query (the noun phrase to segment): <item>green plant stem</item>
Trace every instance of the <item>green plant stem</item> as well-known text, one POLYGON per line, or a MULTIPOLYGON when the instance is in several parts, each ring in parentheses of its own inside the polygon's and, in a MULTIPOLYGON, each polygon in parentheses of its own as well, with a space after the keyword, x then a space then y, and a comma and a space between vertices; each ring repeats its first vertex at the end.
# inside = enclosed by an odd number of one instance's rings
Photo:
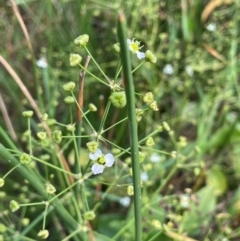
POLYGON ((105 82, 93 74, 83 66, 80 64, 79 65, 80 67, 90 75, 101 83, 109 87, 111 86, 105 82))
POLYGON ((117 125, 127 120, 129 118, 127 117, 114 124, 106 129, 105 129, 100 133, 103 133, 111 129, 117 125))
POLYGON ((94 128, 83 112, 81 108, 78 103, 77 99, 76 99, 74 94, 71 92, 72 95, 75 101, 75 102, 77 105, 82 115, 93 131, 94 132, 96 132, 94 128))
POLYGON ((107 105, 108 106, 106 106, 103 117, 102 116, 102 120, 99 127, 98 136, 101 136, 104 124, 105 124, 106 119, 108 115, 109 110, 111 105, 111 101, 109 99, 107 105))
POLYGON ((114 83, 116 81, 122 69, 121 60, 119 57, 117 71, 114 79, 114 83))
POLYGON ((18 165, 14 167, 5 174, 2 178, 4 179, 13 171, 17 168, 20 167, 21 164, 19 163, 18 165))
POLYGON ((95 60, 91 54, 87 47, 85 47, 85 49, 90 57, 91 57, 92 60, 103 75, 106 79, 109 83, 109 78, 106 76, 104 72, 95 60))
POLYGON ((45 228, 46 222, 46 217, 48 212, 47 211, 49 206, 47 205, 49 204, 46 204, 44 214, 43 222, 43 226, 42 230, 46 229, 45 228))
POLYGON ((26 119, 28 120, 28 125, 29 139, 29 154, 32 155, 32 145, 31 138, 32 140, 31 135, 31 131, 30 118, 26 119))
POLYGON ((141 192, 140 173, 139 157, 138 144, 138 139, 137 126, 135 106, 135 100, 134 87, 131 69, 130 57, 127 42, 125 23, 126 22, 124 14, 121 11, 118 16, 118 35, 120 44, 121 54, 121 59, 123 67, 123 75, 126 88, 127 105, 129 129, 130 134, 131 146, 131 151, 133 174, 134 200, 134 205, 135 227, 135 241, 142 241, 142 214, 141 210, 142 200, 141 192))
MULTIPOLYGON (((15 241, 17 241, 26 240, 22 237, 32 231, 37 224, 42 220, 45 214, 46 213, 41 213, 39 216, 32 220, 31 221, 26 227, 19 235, 18 237, 15 237, 15 241)), ((54 208, 50 206, 48 210, 47 209, 47 214, 51 213, 54 209, 54 208)))
POLYGON ((49 162, 44 161, 38 158, 32 156, 32 159, 36 160, 36 161, 48 166, 54 169, 64 173, 72 176, 76 176, 76 174, 74 174, 65 170, 65 169, 60 168, 54 165, 49 163, 49 162))
MULTIPOLYGON (((65 223, 65 226, 68 231, 71 232, 77 228, 79 224, 78 223, 69 213, 58 199, 55 199, 52 204, 55 208, 56 212, 61 220, 65 223)), ((41 180, 39 180, 36 176, 29 172, 29 171, 26 167, 22 166, 22 167, 17 169, 22 176, 23 177, 35 188, 37 192, 41 195, 47 200, 48 196, 46 192, 45 193, 45 188, 41 180)), ((0 155, 5 162, 9 163, 13 166, 19 165, 19 161, 9 152, 7 150, 1 143, 0 146, 0 155)), ((82 240, 82 236, 79 234, 77 237, 81 240, 82 240)))
POLYGON ((133 71, 132 69, 132 74, 143 65, 146 61, 145 60, 139 64, 133 71))

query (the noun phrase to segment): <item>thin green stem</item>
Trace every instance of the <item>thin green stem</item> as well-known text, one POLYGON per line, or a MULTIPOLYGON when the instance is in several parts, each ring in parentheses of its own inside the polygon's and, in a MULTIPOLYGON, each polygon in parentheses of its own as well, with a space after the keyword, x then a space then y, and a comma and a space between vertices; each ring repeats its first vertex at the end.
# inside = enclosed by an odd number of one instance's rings
POLYGON ((46 204, 44 213, 43 224, 43 231, 45 229, 46 221, 46 217, 48 212, 47 211, 49 206, 50 205, 46 204))
POLYGON ((121 64, 121 60, 119 57, 117 70, 114 80, 115 81, 116 81, 118 77, 121 72, 122 68, 121 64))
POLYGON ((91 76, 103 84, 109 87, 111 86, 99 78, 95 75, 90 72, 90 71, 80 64, 79 65, 80 67, 91 76))
POLYGON ((108 77, 106 76, 104 72, 95 60, 91 54, 87 47, 85 47, 85 51, 86 50, 88 54, 91 58, 97 67, 106 79, 110 84, 110 81, 108 77))
POLYGON ((101 122, 99 127, 98 136, 101 136, 103 127, 105 123, 111 104, 111 102, 109 99, 103 115, 101 122))
POLYGON ((132 69, 132 74, 143 65, 146 61, 145 60, 139 64, 133 71, 132 69))
POLYGON ((30 118, 26 119, 28 120, 28 125, 29 139, 29 154, 32 155, 32 143, 31 139, 32 139, 31 135, 31 131, 30 118))
POLYGON ((117 125, 127 120, 129 118, 127 117, 114 124, 106 129, 102 130, 101 134, 102 134, 107 131, 111 129, 117 125))
POLYGON ((82 115, 93 131, 96 132, 94 128, 83 112, 81 108, 78 103, 78 102, 73 93, 71 92, 76 104, 77 104, 78 107, 82 115))
POLYGON ((5 174, 2 178, 4 179, 13 171, 20 166, 21 166, 21 163, 20 163, 14 167, 5 174))
POLYGON ((48 166, 54 169, 64 173, 67 174, 71 175, 72 176, 76 176, 76 174, 74 174, 65 170, 66 169, 63 169, 51 164, 48 162, 42 160, 38 158, 32 156, 32 159, 36 160, 36 161, 48 166))
POLYGON ((140 170, 138 145, 137 121, 136 119, 135 100, 134 87, 131 69, 130 57, 126 39, 126 30, 125 28, 126 22, 124 14, 121 12, 118 16, 118 35, 120 44, 121 54, 121 59, 123 67, 123 72, 124 80, 126 88, 127 104, 128 117, 129 123, 129 128, 131 144, 131 151, 133 174, 134 200, 134 205, 135 227, 135 241, 142 241, 142 215, 141 211, 142 201, 141 191, 140 170))

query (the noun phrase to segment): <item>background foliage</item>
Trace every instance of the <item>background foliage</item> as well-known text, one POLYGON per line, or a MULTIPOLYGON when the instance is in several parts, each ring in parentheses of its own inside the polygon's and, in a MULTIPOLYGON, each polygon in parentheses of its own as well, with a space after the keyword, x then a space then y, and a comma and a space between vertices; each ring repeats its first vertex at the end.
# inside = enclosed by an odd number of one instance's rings
MULTIPOLYGON (((153 92, 159 106, 159 112, 146 115, 139 125, 140 139, 147 135, 153 127, 161 124, 165 120, 171 127, 172 135, 162 131, 155 139, 155 149, 170 153, 176 150, 179 155, 178 163, 171 155, 162 155, 160 163, 151 162, 151 154, 141 167, 149 175, 143 190, 143 202, 147 204, 143 211, 146 218, 143 223, 145 232, 144 240, 188 240, 181 239, 184 234, 197 240, 239 240, 240 197, 239 182, 240 178, 239 143, 240 138, 239 103, 240 96, 239 87, 239 0, 225 1, 150 0, 128 1, 91 1, 63 0, 49 1, 15 0, 31 41, 33 52, 29 47, 10 0, 0 2, 0 29, 1 39, 0 54, 12 67, 37 102, 40 109, 59 122, 67 124, 69 119, 68 110, 63 101, 62 85, 69 81, 78 81, 78 72, 69 66, 69 53, 80 50, 72 43, 76 37, 85 33, 90 36, 88 47, 109 77, 114 75, 114 68, 117 64, 117 59, 112 47, 117 41, 116 28, 117 24, 116 11, 121 8, 127 16, 129 38, 135 38, 144 44, 143 50, 151 49, 156 55, 158 60, 156 65, 145 64, 134 76, 136 92, 153 92), (42 57, 47 59, 48 69, 37 68, 36 61, 42 57), (156 226, 156 220, 162 223, 160 227, 156 226), (187 207, 183 204, 187 196, 187 207), (34 54, 34 62, 30 59, 34 54)), ((0 85, 1 109, 0 126, 20 149, 26 150, 23 134, 27 128, 25 119, 21 115, 22 111, 32 108, 10 74, 2 64, 0 74, 0 85), (12 131, 9 126, 9 122, 13 127, 12 131), (5 105, 7 113, 3 113, 5 105)), ((123 221, 131 218, 132 208, 121 206, 118 201, 126 195, 125 190, 115 187, 102 204, 96 219, 92 224, 93 229, 102 234, 112 238, 119 230, 123 221)), ((18 195, 33 200, 34 192, 17 173, 11 175, 1 192, 1 222, 10 226, 12 234, 23 229, 18 223, 25 216, 14 215, 8 212, 9 201, 18 195)), ((93 80, 91 76, 86 75, 84 90, 84 103, 94 103, 98 108, 98 119, 95 114, 89 117, 93 127, 98 126, 109 95, 109 90, 93 80)), ((126 148, 126 123, 116 132, 108 132, 106 138, 126 148)), ((107 120, 109 125, 114 124, 124 113, 111 108, 112 119, 107 120)), ((120 234, 118 240, 131 240, 132 232, 120 234)), ((9 166, 1 159, 1 176, 9 170, 9 166)), ((33 222, 37 209, 26 210, 26 214, 33 222)), ((1 130, 1 143, 9 148, 9 144, 1 130)), ((33 238, 40 228, 33 228, 29 234, 29 238, 33 238)), ((98 75, 97 69, 90 63, 89 70, 98 75)), ((37 119, 31 122, 37 132, 37 119)), ((111 183, 111 178, 106 175, 103 180, 111 183)), ((52 238, 59 228, 55 227, 52 232, 52 238)), ((133 67, 137 65, 137 60, 132 58, 133 67)), ((57 217, 53 214, 51 219, 54 223, 57 217)), ((89 195, 95 195, 93 186, 89 195)), ((101 189, 103 193, 107 188, 103 185, 101 189)), ((139 97, 137 105, 141 106, 139 97)), ((95 240, 106 240, 99 237, 95 240)), ((81 55, 87 57, 83 51, 81 55)), ((67 151, 70 156, 70 147, 67 151)))

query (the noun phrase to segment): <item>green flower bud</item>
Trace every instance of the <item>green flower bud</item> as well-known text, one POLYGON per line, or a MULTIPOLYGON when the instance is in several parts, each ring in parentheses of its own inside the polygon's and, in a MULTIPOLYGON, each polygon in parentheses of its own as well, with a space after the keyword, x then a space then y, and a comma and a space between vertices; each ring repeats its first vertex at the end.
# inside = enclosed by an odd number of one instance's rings
POLYGON ((49 231, 45 229, 46 230, 40 230, 38 234, 36 235, 39 237, 43 239, 44 239, 48 238, 49 234, 49 231))
POLYGON ((76 85, 75 82, 71 82, 73 81, 69 82, 68 82, 63 85, 63 89, 66 91, 70 91, 68 92, 73 91, 73 89, 74 89, 76 85))
POLYGON ((139 108, 136 108, 136 118, 137 122, 140 122, 142 118, 142 116, 144 112, 144 110, 139 108))
POLYGON ((88 147, 89 152, 94 153, 97 151, 98 147, 98 142, 94 141, 93 141, 86 143, 87 149, 88 147))
POLYGON ((115 155, 119 154, 121 151, 119 148, 113 148, 112 150, 112 154, 115 155))
POLYGON ((162 125, 158 125, 157 128, 158 131, 161 132, 163 131, 163 126, 162 125))
POLYGON ((52 139, 55 143, 60 144, 62 140, 62 132, 59 130, 55 130, 53 131, 51 137, 52 135, 52 139))
POLYGON ((157 103, 158 102, 154 101, 148 106, 154 111, 158 111, 159 109, 157 105, 157 103))
POLYGON ((67 104, 71 104, 75 103, 75 99, 71 96, 67 96, 64 100, 65 103, 67 104))
POLYGON ((115 43, 113 46, 114 50, 117 54, 120 54, 120 44, 119 43, 115 43))
POLYGON ((140 115, 136 117, 136 121, 139 122, 141 121, 142 117, 141 115, 140 115))
POLYGON ((41 160, 46 161, 50 160, 50 155, 48 154, 44 154, 40 156, 40 158, 41 160))
POLYGON ((74 44, 81 47, 86 47, 87 44, 89 40, 89 35, 85 34, 83 35, 81 35, 74 40, 74 44))
POLYGON ((130 196, 134 195, 134 189, 132 185, 129 185, 127 188, 127 194, 130 196))
POLYGON ((56 124, 56 120, 54 119, 47 119, 47 121, 46 121, 49 126, 52 126, 56 124))
POLYGON ((74 132, 75 130, 76 129, 74 124, 68 124, 66 127, 66 129, 70 132, 74 132))
POLYGON ((157 61, 156 55, 155 55, 149 50, 148 49, 145 53, 145 60, 152 63, 156 63, 157 61))
POLYGON ((44 113, 41 118, 44 122, 45 121, 48 119, 48 114, 46 113, 44 113))
POLYGON ((0 192, 0 199, 2 199, 6 197, 6 195, 7 197, 6 192, 0 192))
POLYGON ((54 194, 56 191, 56 189, 52 184, 48 183, 46 185, 46 193, 50 194, 54 194))
POLYGON ((93 112, 97 111, 97 108, 94 104, 90 103, 89 106, 89 110, 93 112))
POLYGON ((6 226, 4 224, 0 223, 0 233, 5 233, 7 230, 6 226))
POLYGON ((144 154, 146 153, 140 152, 139 153, 139 161, 141 164, 144 160, 146 155, 144 154))
POLYGON ((5 182, 6 181, 2 178, 0 178, 0 187, 3 187, 5 182))
POLYGON ((82 57, 78 54, 70 54, 69 61, 71 67, 76 66, 80 64, 82 60, 82 57))
POLYGON ((163 122, 163 128, 167 131, 169 132, 171 129, 168 123, 167 122, 163 122))
POLYGON ((154 145, 155 145, 155 143, 152 137, 148 137, 150 138, 147 138, 146 142, 146 146, 150 147, 154 145))
POLYGON ((46 139, 47 135, 47 133, 45 132, 39 132, 38 131, 37 136, 40 140, 42 140, 46 139))
POLYGON ((21 221, 22 225, 25 227, 29 225, 30 221, 30 219, 28 218, 23 218, 21 221))
POLYGON ((122 108, 126 106, 127 101, 125 92, 124 91, 121 91, 117 92, 113 92, 109 98, 113 105, 118 108, 122 108))
POLYGON ((84 216, 86 220, 93 220, 96 216, 94 212, 95 211, 89 211, 85 212, 84 216))
POLYGON ((11 206, 9 206, 11 211, 13 212, 17 211, 20 207, 20 205, 18 204, 19 203, 14 200, 11 200, 10 205, 11 206))
POLYGON ((25 111, 21 113, 23 114, 22 115, 27 118, 31 118, 33 115, 33 111, 25 111))
POLYGON ((31 156, 25 153, 21 153, 23 154, 20 156, 20 162, 23 164, 29 164, 27 163, 31 162, 31 156))
POLYGON ((153 102, 154 100, 154 96, 152 92, 148 92, 144 95, 143 99, 144 103, 149 104, 153 102))

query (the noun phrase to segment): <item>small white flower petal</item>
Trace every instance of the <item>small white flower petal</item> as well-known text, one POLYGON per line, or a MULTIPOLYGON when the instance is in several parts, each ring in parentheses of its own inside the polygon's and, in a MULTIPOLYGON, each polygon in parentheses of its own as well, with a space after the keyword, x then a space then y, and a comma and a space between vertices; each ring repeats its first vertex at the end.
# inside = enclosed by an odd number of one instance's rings
POLYGON ((104 156, 105 160, 106 161, 105 166, 110 167, 112 166, 114 162, 114 158, 112 154, 109 153, 104 156))
POLYGON ((132 42, 130 39, 127 39, 127 43, 130 45, 132 42))
POLYGON ((215 23, 211 23, 207 25, 206 28, 207 30, 212 32, 215 31, 216 31, 217 27, 215 23))
POLYGON ((145 53, 137 51, 139 52, 137 52, 137 56, 140 60, 141 59, 145 58, 145 53))
POLYGON ((163 69, 163 73, 170 75, 172 75, 174 72, 173 66, 170 64, 169 64, 165 65, 165 67, 163 69))
POLYGON ((99 174, 103 172, 104 168, 104 166, 97 163, 93 164, 93 165, 91 169, 94 175, 95 173, 95 175, 98 174, 99 174))
POLYGON ((95 161, 100 157, 102 156, 102 153, 100 149, 96 149, 98 150, 94 153, 89 153, 89 158, 94 161, 95 161))
POLYGON ((47 68, 48 66, 46 59, 42 57, 41 59, 40 57, 39 61, 38 59, 36 63, 39 68, 47 68))
POLYGON ((161 160, 161 156, 160 156, 156 153, 152 153, 152 155, 150 157, 150 161, 155 163, 159 163, 161 160))
POLYGON ((131 198, 127 196, 122 198, 119 200, 119 201, 121 205, 125 207, 129 207, 129 206, 131 202, 131 198))
POLYGON ((140 175, 141 180, 144 181, 148 181, 149 178, 147 172, 142 172, 140 175))

